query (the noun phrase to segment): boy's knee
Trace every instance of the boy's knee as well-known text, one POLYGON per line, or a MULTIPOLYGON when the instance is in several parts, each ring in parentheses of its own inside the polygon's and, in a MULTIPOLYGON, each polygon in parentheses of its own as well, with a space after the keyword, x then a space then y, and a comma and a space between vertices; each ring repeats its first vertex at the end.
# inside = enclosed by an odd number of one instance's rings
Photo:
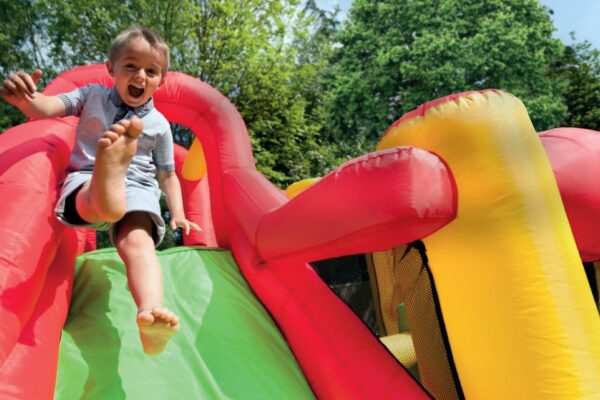
POLYGON ((154 249, 154 243, 152 238, 146 231, 142 230, 132 230, 127 232, 118 232, 118 237, 116 245, 121 250, 129 252, 144 252, 151 248, 154 249))
POLYGON ((110 207, 110 208, 102 210, 98 210, 100 215, 104 221, 111 223, 115 223, 121 220, 122 220, 125 215, 125 207, 110 207))
POLYGON ((154 241, 152 235, 152 221, 146 213, 137 212, 133 212, 125 215, 118 223, 116 234, 118 246, 126 248, 144 250, 150 247, 154 248, 154 241))

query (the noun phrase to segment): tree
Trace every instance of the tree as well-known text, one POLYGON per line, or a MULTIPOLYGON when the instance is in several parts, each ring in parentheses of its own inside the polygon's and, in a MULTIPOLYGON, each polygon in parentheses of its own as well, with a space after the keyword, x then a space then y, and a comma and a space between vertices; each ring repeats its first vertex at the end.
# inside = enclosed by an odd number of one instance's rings
POLYGON ((328 130, 356 154, 371 150, 386 128, 406 112, 427 101, 453 93, 490 88, 508 90, 523 100, 537 129, 555 127, 567 112, 561 97, 564 85, 548 76, 548 67, 560 56, 561 42, 552 38, 553 26, 546 10, 535 0, 489 0, 484 2, 477 0, 355 0, 349 13, 349 20, 338 36, 339 45, 332 59, 335 66, 329 85, 331 92, 327 105, 328 130))
POLYGON ((558 78, 567 79, 568 85, 563 97, 569 110, 563 124, 568 126, 600 130, 600 51, 592 48, 589 42, 585 41, 566 46, 560 59, 554 67, 554 72, 558 78))
MULTIPOLYGON (((3 81, 10 73, 20 70, 32 71, 35 66, 43 65, 44 59, 41 48, 43 42, 39 36, 39 27, 37 15, 37 9, 31 2, 24 0, 0 0, 0 55, 0 75, 3 81)), ((0 131, 25 121, 26 117, 16 109, 0 99, 0 131)))
MULTIPOLYGON (((324 18, 312 0, 300 8, 297 0, 129 0, 122 2, 95 0, 76 2, 65 0, 19 0, 3 4, 0 20, 0 49, 12 57, 3 57, 1 65, 3 74, 19 69, 30 70, 34 67, 43 67, 46 82, 61 71, 83 64, 104 62, 112 38, 123 29, 134 23, 150 27, 160 33, 170 45, 172 69, 200 78, 225 94, 238 108, 248 127, 258 167, 270 180, 281 187, 300 179, 322 174, 336 163, 333 146, 318 137, 322 124, 323 107, 322 74, 326 64, 320 61, 319 54, 328 52, 329 41, 324 39, 324 32, 332 32, 329 24, 325 30, 324 18)), ((0 130, 5 129, 25 119, 15 110, 1 101, 0 130)), ((181 144, 190 144, 190 131, 174 125, 174 137, 181 144)), ((100 236, 100 242, 106 244, 106 236, 100 236)), ((168 236, 166 240, 178 239, 168 236)))

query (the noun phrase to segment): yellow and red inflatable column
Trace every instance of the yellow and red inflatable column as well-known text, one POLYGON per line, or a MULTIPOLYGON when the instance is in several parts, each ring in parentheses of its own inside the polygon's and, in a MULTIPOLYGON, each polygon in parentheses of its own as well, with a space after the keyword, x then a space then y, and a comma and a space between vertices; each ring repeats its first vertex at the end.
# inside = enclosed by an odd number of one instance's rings
POLYGON ((417 146, 437 154, 447 163, 455 178, 458 192, 458 214, 455 220, 424 240, 459 377, 466 399, 532 399, 557 400, 598 398, 600 394, 600 322, 547 156, 522 104, 517 98, 505 92, 490 90, 451 96, 425 104, 397 121, 386 133, 377 149, 399 146, 417 146))

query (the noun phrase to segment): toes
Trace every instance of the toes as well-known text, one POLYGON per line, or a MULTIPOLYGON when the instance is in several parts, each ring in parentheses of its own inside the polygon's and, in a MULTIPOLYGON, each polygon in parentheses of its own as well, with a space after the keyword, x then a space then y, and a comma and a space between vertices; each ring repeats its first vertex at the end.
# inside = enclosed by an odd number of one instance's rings
POLYGON ((98 147, 103 148, 105 148, 111 145, 114 142, 109 138, 105 138, 107 137, 99 139, 97 143, 98 147))
POLYGON ((172 312, 169 310, 164 308, 160 308, 156 307, 152 311, 153 316, 157 319, 160 319, 169 324, 174 325, 178 325, 179 321, 178 317, 172 312))
POLYGON ((155 317, 149 310, 139 311, 137 318, 137 322, 141 324, 148 325, 152 324, 155 320, 155 317))
POLYGON ((123 119, 114 124, 110 127, 110 131, 114 131, 120 135, 124 135, 125 134, 129 137, 134 139, 138 137, 142 133, 143 127, 143 123, 141 119, 137 117, 133 117, 131 120, 127 120, 123 119))
POLYGON ((173 313, 172 312, 168 312, 167 314, 168 320, 169 323, 175 326, 176 325, 178 325, 179 321, 178 317, 173 313))
POLYGON ((120 136, 122 133, 121 134, 117 132, 110 130, 104 133, 103 137, 106 138, 110 139, 112 143, 113 142, 116 141, 120 136))
POLYGON ((124 120, 123 120, 111 125, 108 132, 112 132, 120 136, 126 133, 128 126, 129 125, 125 126, 122 122, 129 122, 124 120))
POLYGON ((152 312, 154 316, 163 319, 167 319, 170 312, 169 310, 164 308, 156 307, 157 308, 153 308, 152 312))
POLYGON ((143 123, 141 119, 137 117, 133 117, 129 122, 129 126, 127 128, 127 135, 131 137, 132 138, 137 138, 141 133, 143 129, 143 123))
POLYGON ((103 137, 99 139, 97 143, 98 147, 103 148, 105 148, 109 146, 113 143, 119 138, 119 134, 113 131, 108 130, 104 133, 103 137))

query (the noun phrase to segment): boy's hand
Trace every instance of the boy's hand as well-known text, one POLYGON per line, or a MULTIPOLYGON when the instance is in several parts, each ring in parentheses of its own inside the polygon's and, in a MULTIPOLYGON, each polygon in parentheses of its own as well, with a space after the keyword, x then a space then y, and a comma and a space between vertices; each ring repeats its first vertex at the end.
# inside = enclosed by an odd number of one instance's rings
POLYGON ((184 230, 186 235, 189 235, 191 229, 198 232, 202 231, 202 229, 196 224, 190 221, 189 221, 184 217, 180 217, 182 218, 172 218, 170 222, 170 226, 173 231, 177 229, 178 228, 182 228, 182 230, 184 230))
POLYGON ((33 99, 34 95, 37 91, 37 85, 43 73, 41 69, 37 69, 30 75, 24 71, 20 71, 12 74, 5 80, 0 88, 0 95, 9 103, 16 106, 20 103, 33 99))

